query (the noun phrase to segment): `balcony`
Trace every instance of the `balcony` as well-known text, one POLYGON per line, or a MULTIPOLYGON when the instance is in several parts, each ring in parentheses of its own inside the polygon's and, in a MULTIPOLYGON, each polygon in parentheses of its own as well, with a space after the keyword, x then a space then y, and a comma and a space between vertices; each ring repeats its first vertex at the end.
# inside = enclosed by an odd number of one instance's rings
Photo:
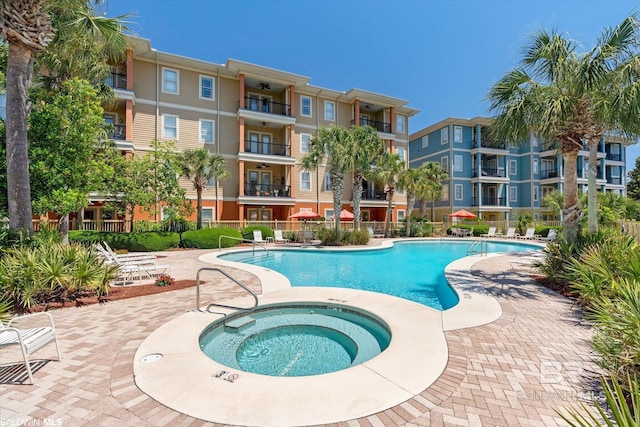
POLYGON ((622 159, 622 155, 618 153, 608 153, 606 154, 606 158, 607 160, 616 161, 623 161, 622 159))
POLYGON ((476 197, 473 197, 472 206, 481 206, 479 203, 481 199, 482 206, 507 206, 506 201, 506 197, 484 197, 480 198, 476 197))
MULTIPOLYGON (((391 124, 386 122, 378 121, 369 119, 364 117, 360 117, 359 126, 367 126, 371 127, 375 129, 379 132, 387 133, 391 133, 391 124)), ((352 120, 350 124, 355 125, 355 120, 352 120)))
POLYGON ((288 185, 282 185, 276 184, 272 185, 268 184, 246 183, 245 186, 245 196, 263 197, 270 198, 286 198, 290 197, 290 190, 288 185))
POLYGON ((291 115, 291 109, 289 104, 274 102, 266 98, 260 98, 248 96, 245 96, 245 109, 247 110, 290 117, 291 115))
POLYGON ((370 189, 366 190, 363 190, 361 198, 361 200, 386 200, 386 194, 384 190, 379 190, 370 189))
POLYGON ((491 139, 483 138, 482 139, 480 143, 480 145, 479 146, 475 137, 473 139, 473 148, 491 148, 495 149, 506 150, 507 146, 505 142, 499 142, 491 139))
POLYGON ((609 177, 607 181, 608 184, 617 185, 622 185, 623 183, 623 182, 621 177, 609 177))
POLYGON ((540 179, 557 178, 558 176, 558 170, 554 168, 553 169, 549 169, 543 170, 540 171, 540 179))
POLYGON ((127 78, 125 74, 116 73, 112 73, 105 78, 105 84, 110 87, 116 89, 127 89, 127 78))
POLYGON ((547 142, 548 143, 542 143, 540 146, 540 150, 541 152, 548 151, 556 151, 560 148, 559 144, 555 143, 551 143, 547 142))
POLYGON ((290 156, 290 144, 282 144, 262 142, 254 140, 245 139, 245 144, 244 151, 248 153, 282 156, 290 156))
MULTIPOLYGON (((503 178, 507 176, 506 175, 504 168, 487 168, 483 167, 480 173, 480 176, 487 177, 499 177, 503 178)), ((472 172, 472 176, 476 179, 479 175, 479 171, 477 169, 477 168, 473 168, 472 172)))
POLYGON ((126 126, 122 125, 111 125, 112 129, 109 133, 109 138, 115 141, 125 141, 126 139, 126 126))

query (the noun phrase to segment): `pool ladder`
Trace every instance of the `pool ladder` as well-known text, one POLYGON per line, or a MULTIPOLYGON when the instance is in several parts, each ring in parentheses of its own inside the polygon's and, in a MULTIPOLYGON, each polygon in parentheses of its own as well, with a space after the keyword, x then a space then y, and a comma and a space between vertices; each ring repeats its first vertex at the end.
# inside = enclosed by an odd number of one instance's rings
POLYGON ((195 310, 200 312, 200 273, 203 271, 215 271, 220 273, 245 290, 253 297, 254 303, 252 307, 240 307, 216 303, 211 303, 205 308, 208 313, 212 307, 220 307, 227 308, 249 312, 253 311, 258 305, 258 297, 253 291, 222 269, 215 267, 204 267, 199 269, 196 275, 196 305, 195 310))
POLYGON ((483 240, 475 240, 467 249, 467 256, 478 254, 482 256, 487 254, 488 252, 488 245, 487 241, 483 240))

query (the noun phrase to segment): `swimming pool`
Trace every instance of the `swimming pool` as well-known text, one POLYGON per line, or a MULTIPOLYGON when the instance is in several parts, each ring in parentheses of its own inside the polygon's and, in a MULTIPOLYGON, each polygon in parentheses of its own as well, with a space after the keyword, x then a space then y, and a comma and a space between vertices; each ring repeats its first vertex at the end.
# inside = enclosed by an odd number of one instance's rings
MULTIPOLYGON (((392 247, 373 250, 346 250, 314 249, 302 250, 270 249, 267 253, 263 251, 256 252, 244 251, 220 255, 221 259, 258 265, 274 270, 284 275, 289 279, 292 286, 340 287, 367 290, 404 298, 440 310, 445 310, 456 305, 458 301, 457 293, 448 285, 444 275, 444 268, 453 261, 466 256, 472 241, 428 240, 394 242, 392 247)), ((487 252, 509 252, 527 250, 540 250, 539 246, 522 243, 487 241, 487 252)))

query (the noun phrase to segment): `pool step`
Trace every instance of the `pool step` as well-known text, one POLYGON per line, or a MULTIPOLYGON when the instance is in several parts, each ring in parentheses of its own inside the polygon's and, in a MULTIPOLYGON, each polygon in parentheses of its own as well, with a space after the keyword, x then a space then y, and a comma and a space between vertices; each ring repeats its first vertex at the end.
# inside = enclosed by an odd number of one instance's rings
POLYGON ((245 316, 226 322, 225 323, 225 331, 232 332, 238 332, 244 327, 251 325, 255 323, 255 319, 250 316, 245 316))

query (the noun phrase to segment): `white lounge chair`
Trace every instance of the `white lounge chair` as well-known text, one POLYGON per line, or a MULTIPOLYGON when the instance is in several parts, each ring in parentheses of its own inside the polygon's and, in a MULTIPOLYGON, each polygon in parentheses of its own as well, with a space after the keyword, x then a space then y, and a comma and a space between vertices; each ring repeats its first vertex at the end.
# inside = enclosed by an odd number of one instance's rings
POLYGON ((380 238, 384 237, 384 233, 376 233, 371 227, 367 227, 367 230, 371 238, 380 238))
MULTIPOLYGON (((143 261, 152 261, 150 263, 155 263, 157 258, 155 255, 141 254, 130 253, 126 254, 116 254, 106 241, 102 241, 102 245, 107 252, 108 252, 111 257, 124 262, 130 261, 134 261, 138 262, 143 261)), ((100 247, 99 243, 97 246, 100 247)))
POLYGON ((525 234, 521 236, 517 236, 518 239, 535 240, 540 238, 541 236, 535 234, 535 228, 531 228, 531 227, 527 229, 525 234))
POLYGON ((291 241, 290 240, 283 237, 282 230, 274 230, 274 243, 288 243, 291 241))
POLYGON ((254 243, 268 243, 267 240, 263 239, 263 238, 261 230, 253 230, 254 240, 253 238, 254 243))
POLYGON ((547 236, 545 237, 540 237, 540 240, 547 241, 547 242, 554 241, 557 237, 557 230, 555 229, 550 229, 547 236))
POLYGON ((507 229, 507 233, 502 237, 507 238, 514 238, 518 237, 518 234, 516 232, 516 231, 515 227, 510 227, 507 229))
POLYGON ((55 342, 58 357, 58 361, 61 360, 61 354, 52 316, 46 312, 40 312, 11 319, 6 326, 0 320, 0 347, 4 346, 15 345, 20 346, 28 376, 32 385, 34 382, 31 366, 28 357, 35 352, 51 342, 55 342), (15 320, 21 322, 25 319, 37 317, 35 316, 47 316, 49 320, 49 325, 40 327, 24 329, 17 328, 12 325, 15 320))
POLYGON ((480 234, 480 237, 496 237, 496 227, 490 227, 488 231, 488 233, 484 234, 480 234))

